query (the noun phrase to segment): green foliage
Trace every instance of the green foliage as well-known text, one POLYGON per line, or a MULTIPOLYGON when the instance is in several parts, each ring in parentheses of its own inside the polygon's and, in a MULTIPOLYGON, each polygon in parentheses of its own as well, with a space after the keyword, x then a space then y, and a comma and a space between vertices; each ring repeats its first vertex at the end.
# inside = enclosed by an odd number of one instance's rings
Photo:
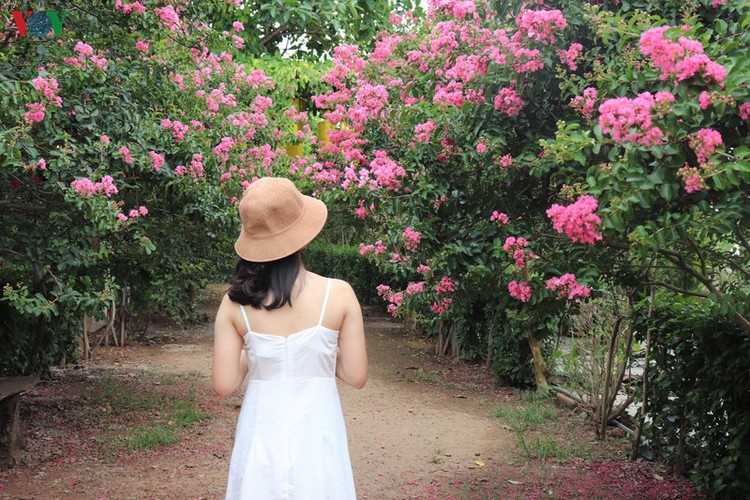
POLYGON ((331 244, 323 241, 315 241, 303 250, 303 258, 306 268, 318 274, 344 280, 351 285, 360 301, 364 303, 375 303, 378 299, 376 291, 377 285, 383 282, 383 277, 375 265, 359 254, 359 250, 355 247, 331 244))
MULTIPOLYGON (((277 97, 262 71, 252 74, 234 60, 238 52, 230 35, 197 28, 208 6, 194 3, 180 13, 180 28, 173 32, 156 13, 159 3, 145 2, 146 12, 125 14, 108 3, 96 9, 70 8, 59 44, 55 37, 6 37, 0 52, 0 152, 3 158, 0 173, 0 302, 3 312, 0 333, 0 374, 39 373, 65 357, 72 359, 84 314, 100 317, 127 292, 128 319, 160 310, 180 319, 192 315, 197 292, 209 281, 225 276, 233 266, 232 244, 240 223, 232 198, 241 195, 243 179, 289 171, 289 160, 280 147, 292 142, 293 120, 282 113, 290 104, 284 91, 277 97), (117 192, 75 192, 72 182, 87 179, 94 183, 110 178, 117 192), (46 105, 41 122, 25 117, 30 105, 46 105), (225 156, 215 148, 229 137, 233 142, 225 156), (257 97, 273 99, 270 108, 258 110, 257 97), (185 128, 180 132, 166 126, 179 120, 185 128), (165 158, 161 166, 154 164, 154 154, 165 158), (241 124, 252 110, 254 122, 241 124), (146 51, 136 48, 139 42, 148 42, 146 51), (52 93, 44 94, 45 80, 52 93)), ((43 6, 31 3, 29 11, 43 6)))
MULTIPOLYGON (((653 337, 648 399, 650 422, 645 431, 652 450, 670 459, 678 471, 687 472, 702 490, 716 498, 741 498, 750 495, 750 415, 750 389, 746 381, 750 368, 750 337, 725 316, 718 313, 709 300, 692 297, 677 298, 665 293, 657 293, 652 319, 653 337)), ((648 305, 643 301, 641 313, 644 319, 648 305)), ((640 332, 645 331, 645 325, 641 325, 640 332)))
POLYGON ((215 29, 233 31, 232 22, 241 21, 246 29, 237 34, 245 41, 245 50, 252 55, 259 56, 264 54, 292 56, 304 59, 317 59, 329 53, 338 45, 344 43, 360 44, 369 48, 379 32, 389 26, 389 16, 392 11, 402 11, 413 8, 412 0, 348 0, 324 2, 306 1, 293 2, 286 0, 254 1, 241 1, 241 7, 235 7, 234 1, 212 0, 204 7, 206 18, 215 29))

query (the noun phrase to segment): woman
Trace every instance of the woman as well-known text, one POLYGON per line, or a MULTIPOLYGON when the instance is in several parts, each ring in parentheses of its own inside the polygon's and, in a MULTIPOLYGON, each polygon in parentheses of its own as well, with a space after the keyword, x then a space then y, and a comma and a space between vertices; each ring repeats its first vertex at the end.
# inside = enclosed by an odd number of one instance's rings
POLYGON ((367 358, 361 309, 352 287, 344 281, 325 278, 304 269, 299 252, 322 230, 328 212, 322 201, 301 194, 290 180, 281 178, 263 178, 248 186, 239 207, 243 227, 234 248, 240 257, 232 284, 216 316, 213 363, 213 388, 221 397, 234 393, 249 372, 249 381, 238 421, 230 467, 226 498, 231 499, 356 499, 344 422, 335 379, 361 389, 367 378, 367 358))

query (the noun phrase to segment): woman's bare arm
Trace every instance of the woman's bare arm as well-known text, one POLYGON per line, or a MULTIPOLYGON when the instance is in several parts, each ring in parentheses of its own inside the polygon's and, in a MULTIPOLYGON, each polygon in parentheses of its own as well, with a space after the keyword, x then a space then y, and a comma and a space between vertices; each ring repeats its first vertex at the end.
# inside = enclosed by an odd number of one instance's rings
POLYGON ((348 283, 343 282, 341 298, 346 307, 344 319, 339 331, 339 350, 337 359, 336 376, 346 384, 359 389, 365 385, 368 375, 368 360, 367 356, 362 313, 361 307, 355 293, 348 283))
POLYGON ((213 389, 220 396, 224 397, 233 393, 243 382, 248 370, 246 354, 243 348, 243 341, 236 329, 233 321, 234 315, 238 313, 238 305, 234 303, 225 294, 216 316, 213 357, 212 374, 213 389))

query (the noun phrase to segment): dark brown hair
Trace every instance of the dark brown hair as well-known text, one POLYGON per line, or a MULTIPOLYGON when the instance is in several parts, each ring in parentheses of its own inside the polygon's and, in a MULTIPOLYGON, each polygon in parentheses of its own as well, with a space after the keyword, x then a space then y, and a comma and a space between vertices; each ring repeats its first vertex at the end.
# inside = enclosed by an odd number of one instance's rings
POLYGON ((281 308, 287 304, 292 305, 291 296, 293 287, 302 265, 301 253, 297 252, 291 255, 275 261, 261 263, 248 261, 240 258, 237 264, 234 277, 229 288, 228 295, 231 300, 243 305, 250 305, 255 308, 274 309, 281 308), (270 304, 264 305, 269 296, 273 298, 270 304))

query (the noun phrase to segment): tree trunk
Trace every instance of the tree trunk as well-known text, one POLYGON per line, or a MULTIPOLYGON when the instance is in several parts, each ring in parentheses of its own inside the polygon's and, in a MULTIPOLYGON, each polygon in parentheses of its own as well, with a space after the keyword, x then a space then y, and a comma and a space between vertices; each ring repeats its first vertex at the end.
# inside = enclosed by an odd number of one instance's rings
POLYGON ((542 354, 541 347, 541 341, 533 336, 529 328, 527 328, 528 334, 528 343, 533 357, 535 372, 535 380, 537 388, 537 392, 546 391, 549 385, 546 376, 547 367, 542 354))

